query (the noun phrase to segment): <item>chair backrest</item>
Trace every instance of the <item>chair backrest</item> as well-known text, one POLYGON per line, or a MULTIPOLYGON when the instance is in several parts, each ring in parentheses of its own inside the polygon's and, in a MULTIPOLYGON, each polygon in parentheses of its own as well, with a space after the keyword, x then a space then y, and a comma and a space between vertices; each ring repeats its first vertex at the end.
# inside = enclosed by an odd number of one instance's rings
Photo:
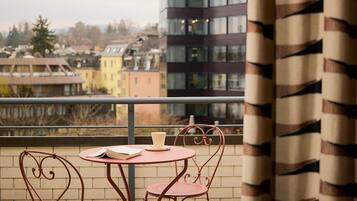
POLYGON ((60 200, 68 190, 71 184, 72 180, 72 176, 73 170, 80 180, 81 188, 81 200, 84 201, 84 183, 82 178, 79 172, 74 165, 64 158, 53 153, 49 153, 37 151, 23 151, 19 157, 19 164, 20 170, 28 191, 30 195, 32 200, 42 200, 40 196, 37 191, 31 183, 28 177, 38 179, 54 180, 55 182, 56 175, 54 171, 50 170, 47 171, 45 167, 43 167, 45 161, 52 162, 53 165, 54 161, 59 162, 64 169, 67 175, 67 183, 62 193, 58 197, 53 199, 60 200), (27 157, 28 158, 34 162, 34 167, 32 167, 26 171, 24 161, 27 157))
MULTIPOLYGON (((182 129, 176 137, 174 141, 174 145, 179 145, 186 146, 190 144, 193 145, 205 146, 208 150, 208 158, 205 160, 197 160, 197 157, 191 159, 195 168, 195 173, 187 173, 184 177, 185 182, 188 182, 205 184, 209 189, 211 185, 218 168, 222 159, 224 153, 225 141, 225 137, 223 132, 218 127, 213 125, 208 125, 199 124, 195 125, 189 125, 182 129), (193 129, 196 133, 191 134, 193 129), (188 139, 194 140, 189 143, 188 139), (194 137, 186 137, 192 135, 194 137)), ((177 175, 178 171, 177 163, 175 163, 176 173, 177 175)), ((206 158, 207 156, 201 157, 206 158)))

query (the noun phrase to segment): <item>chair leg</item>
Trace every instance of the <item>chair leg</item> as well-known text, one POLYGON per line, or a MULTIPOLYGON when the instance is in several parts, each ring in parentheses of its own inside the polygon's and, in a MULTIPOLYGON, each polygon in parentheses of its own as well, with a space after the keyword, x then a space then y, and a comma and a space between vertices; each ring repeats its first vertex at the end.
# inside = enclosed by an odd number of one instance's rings
POLYGON ((208 192, 206 195, 207 201, 209 201, 209 197, 208 192))
POLYGON ((148 193, 147 191, 144 199, 144 201, 146 201, 148 200, 148 193))

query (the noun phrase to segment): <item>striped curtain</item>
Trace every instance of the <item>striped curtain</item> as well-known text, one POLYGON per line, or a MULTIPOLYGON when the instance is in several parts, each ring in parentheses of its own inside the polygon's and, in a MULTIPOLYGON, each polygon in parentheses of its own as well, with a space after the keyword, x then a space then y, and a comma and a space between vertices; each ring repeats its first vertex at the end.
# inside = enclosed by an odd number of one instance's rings
POLYGON ((313 200, 336 201, 357 201, 357 88, 356 84, 357 74, 357 0, 248 0, 248 21, 247 46, 244 143, 242 195, 242 201, 268 200, 289 201, 313 200))

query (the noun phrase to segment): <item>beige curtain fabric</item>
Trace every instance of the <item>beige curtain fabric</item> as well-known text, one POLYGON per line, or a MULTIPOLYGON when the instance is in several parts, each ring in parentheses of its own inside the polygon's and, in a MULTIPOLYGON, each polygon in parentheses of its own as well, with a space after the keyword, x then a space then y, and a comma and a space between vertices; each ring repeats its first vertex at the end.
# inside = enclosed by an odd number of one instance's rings
POLYGON ((248 0, 248 18, 247 47, 244 143, 242 195, 242 201, 270 200, 285 201, 308 201, 313 200, 336 201, 357 201, 357 90, 357 0, 248 0))

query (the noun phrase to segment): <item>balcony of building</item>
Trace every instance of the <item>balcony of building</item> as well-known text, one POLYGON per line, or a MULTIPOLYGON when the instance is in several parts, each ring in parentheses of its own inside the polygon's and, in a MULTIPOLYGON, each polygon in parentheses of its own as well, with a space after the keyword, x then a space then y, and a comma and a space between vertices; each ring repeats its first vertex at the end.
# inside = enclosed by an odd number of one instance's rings
MULTIPOLYGON (((61 106, 65 108, 69 105, 111 105, 118 104, 127 106, 127 119, 125 123, 114 121, 104 124, 89 124, 85 121, 69 124, 56 125, 43 121, 48 125, 40 124, 36 121, 30 121, 24 124, 18 121, 10 123, 2 120, 0 142, 0 179, 1 183, 0 194, 0 200, 31 200, 30 195, 27 190, 19 168, 19 154, 25 150, 34 150, 51 153, 55 153, 67 159, 78 169, 83 179, 85 188, 84 195, 84 200, 120 200, 119 196, 108 181, 106 177, 106 165, 84 161, 79 157, 79 153, 84 150, 100 146, 138 144, 151 144, 150 131, 164 131, 168 133, 165 144, 172 145, 177 132, 186 125, 188 121, 180 121, 181 125, 173 124, 138 124, 139 114, 134 110, 139 106, 150 104, 158 104, 162 107, 167 104, 228 103, 238 103, 243 101, 243 97, 211 97, 157 98, 114 98, 110 97, 92 98, 66 97, 64 98, 4 98, 0 100, 2 107, 7 106, 15 107, 27 105, 38 106, 61 106), (60 135, 44 131, 56 131, 60 131, 60 135), (22 132, 25 130, 33 132, 22 132)), ((210 191, 210 199, 215 200, 240 200, 240 187, 242 171, 241 165, 242 157, 242 133, 236 133, 242 130, 242 124, 220 124, 216 122, 212 122, 224 131, 226 140, 224 154, 210 191)), ((124 166, 124 170, 128 178, 130 188, 136 200, 143 200, 145 193, 145 187, 156 182, 172 180, 175 176, 174 162, 155 165, 144 165, 124 166)), ((44 164, 44 170, 53 171, 56 179, 50 180, 44 178, 36 179, 32 176, 30 180, 41 197, 48 200, 53 200, 57 198, 69 182, 65 167, 61 163, 51 162, 44 164)), ((212 146, 196 145, 193 142, 196 135, 189 135, 188 148, 195 150, 198 162, 205 161, 219 145, 214 140, 212 146)), ((81 188, 78 176, 72 173, 71 185, 62 199, 66 200, 80 200, 81 188)), ((113 180, 124 190, 124 185, 118 170, 112 169, 113 180)), ((31 174, 34 164, 28 159, 26 171, 31 174)), ((195 165, 190 161, 189 170, 195 169, 195 165)), ((214 165, 208 166, 206 171, 213 171, 214 165)), ((30 115, 25 112, 23 116, 30 115)), ((150 200, 156 200, 153 196, 150 200)))

